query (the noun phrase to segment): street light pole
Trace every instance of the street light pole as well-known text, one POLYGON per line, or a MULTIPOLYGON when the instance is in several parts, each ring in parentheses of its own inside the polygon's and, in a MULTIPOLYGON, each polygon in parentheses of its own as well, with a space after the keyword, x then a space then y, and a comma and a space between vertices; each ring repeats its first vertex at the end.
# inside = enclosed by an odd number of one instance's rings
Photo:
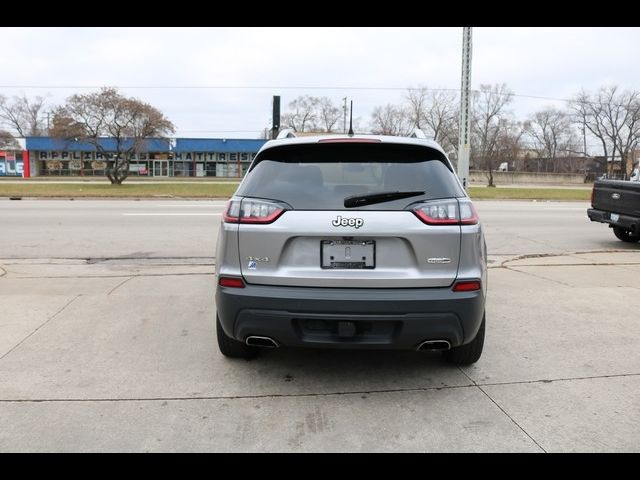
POLYGON ((461 97, 459 132, 458 157, 458 176, 462 183, 465 190, 468 189, 469 165, 470 143, 470 94, 471 72, 472 40, 472 34, 471 27, 463 27, 462 64, 461 97))

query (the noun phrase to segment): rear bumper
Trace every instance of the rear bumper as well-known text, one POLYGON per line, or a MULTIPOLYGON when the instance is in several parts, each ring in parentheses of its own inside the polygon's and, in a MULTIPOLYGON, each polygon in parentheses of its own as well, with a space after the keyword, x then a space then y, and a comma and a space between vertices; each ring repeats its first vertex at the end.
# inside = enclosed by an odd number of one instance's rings
POLYGON ((378 349, 414 349, 424 340, 448 340, 453 347, 467 343, 474 339, 482 321, 485 303, 484 291, 468 292, 454 292, 449 288, 370 289, 295 287, 248 285, 244 288, 218 287, 216 293, 216 306, 221 325, 227 335, 241 341, 250 335, 271 337, 281 345, 303 347, 361 348, 378 349), (348 336, 339 336, 339 322, 352 322, 351 326, 355 328, 355 334, 348 336))
POLYGON ((618 220, 615 221, 611 220, 611 212, 591 208, 586 211, 591 221, 606 223, 612 226, 620 227, 633 232, 640 232, 640 218, 626 215, 620 214, 618 220))

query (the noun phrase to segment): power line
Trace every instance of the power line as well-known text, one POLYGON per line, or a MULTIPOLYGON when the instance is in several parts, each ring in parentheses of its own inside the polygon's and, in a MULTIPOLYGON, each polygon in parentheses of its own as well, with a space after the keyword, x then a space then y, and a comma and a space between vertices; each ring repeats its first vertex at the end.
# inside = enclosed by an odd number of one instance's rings
MULTIPOLYGON (((422 90, 434 92, 460 92, 460 88, 423 88, 388 86, 320 86, 316 85, 300 86, 274 85, 163 85, 131 85, 129 86, 111 86, 118 89, 159 90, 165 89, 186 90, 281 90, 334 90, 343 91, 347 90, 364 91, 413 91, 422 90)), ((0 88, 13 89, 100 89, 106 85, 0 85, 0 88)), ((542 96, 511 93, 513 92, 489 92, 494 95, 562 102, 571 102, 576 100, 572 99, 542 96)), ((606 104, 606 102, 584 101, 579 102, 590 104, 606 104)), ((481 93, 483 91, 471 89, 471 93, 481 93)))

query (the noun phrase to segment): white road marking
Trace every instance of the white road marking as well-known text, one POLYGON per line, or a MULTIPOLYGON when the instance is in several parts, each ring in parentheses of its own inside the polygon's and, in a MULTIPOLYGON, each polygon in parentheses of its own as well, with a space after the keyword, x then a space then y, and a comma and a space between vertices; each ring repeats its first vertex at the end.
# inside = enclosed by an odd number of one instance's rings
POLYGON ((127 216, 219 216, 223 214, 219 213, 123 213, 120 215, 127 216))
POLYGON ((175 205, 169 204, 156 205, 154 206, 159 207, 166 208, 164 207, 183 208, 197 207, 204 208, 216 208, 223 207, 227 203, 225 202, 221 203, 217 203, 199 204, 179 204, 175 205))

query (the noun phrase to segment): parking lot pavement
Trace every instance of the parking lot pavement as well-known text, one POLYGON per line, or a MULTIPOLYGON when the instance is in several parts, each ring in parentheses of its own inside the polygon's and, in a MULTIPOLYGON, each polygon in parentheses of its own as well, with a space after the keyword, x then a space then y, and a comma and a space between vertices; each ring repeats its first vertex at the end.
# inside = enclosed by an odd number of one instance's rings
POLYGON ((0 451, 635 451, 640 450, 640 327, 633 309, 640 290, 640 245, 619 243, 605 226, 588 222, 584 203, 478 202, 490 255, 487 337, 484 354, 476 365, 462 369, 448 365, 436 354, 409 352, 371 352, 275 350, 251 361, 228 360, 217 351, 214 323, 215 238, 223 202, 197 202, 44 201, 0 202, 0 225, 5 247, 0 253, 0 451))
POLYGON ((156 261, 50 262, 3 260, 0 285, 3 312, 0 317, 0 451, 604 451, 637 451, 640 444, 640 326, 628 307, 639 294, 640 250, 602 254, 575 254, 493 261, 489 279, 487 342, 483 356, 475 366, 461 369, 447 365, 437 353, 270 350, 251 362, 222 358, 215 345, 213 283, 214 265, 195 261, 156 261))

